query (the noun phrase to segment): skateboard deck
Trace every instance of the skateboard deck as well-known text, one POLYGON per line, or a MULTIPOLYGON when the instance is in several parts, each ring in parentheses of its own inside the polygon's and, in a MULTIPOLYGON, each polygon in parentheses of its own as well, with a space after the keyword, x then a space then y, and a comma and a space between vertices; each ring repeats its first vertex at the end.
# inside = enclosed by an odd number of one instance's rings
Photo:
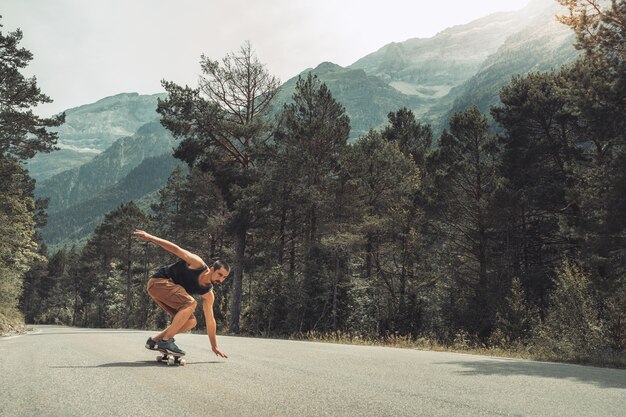
POLYGON ((186 364, 186 360, 184 359, 184 355, 180 355, 174 354, 163 349, 157 349, 161 354, 156 359, 158 363, 165 362, 169 366, 176 364, 183 366, 186 364))

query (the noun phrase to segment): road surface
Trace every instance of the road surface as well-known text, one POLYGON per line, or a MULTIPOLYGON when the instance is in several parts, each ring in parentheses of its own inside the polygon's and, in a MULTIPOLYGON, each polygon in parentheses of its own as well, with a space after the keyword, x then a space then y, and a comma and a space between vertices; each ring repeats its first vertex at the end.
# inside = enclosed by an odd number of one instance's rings
POLYGON ((234 416, 493 416, 626 416, 626 371, 572 365, 544 363, 459 354, 388 348, 218 336, 220 348, 229 355, 228 359, 217 358, 211 351, 207 336, 186 334, 177 336, 177 344, 187 351, 187 366, 171 366, 156 362, 157 353, 143 347, 150 331, 84 329, 53 326, 36 326, 35 331, 26 335, 0 339, 0 416, 189 416, 204 415, 229 417, 234 416))

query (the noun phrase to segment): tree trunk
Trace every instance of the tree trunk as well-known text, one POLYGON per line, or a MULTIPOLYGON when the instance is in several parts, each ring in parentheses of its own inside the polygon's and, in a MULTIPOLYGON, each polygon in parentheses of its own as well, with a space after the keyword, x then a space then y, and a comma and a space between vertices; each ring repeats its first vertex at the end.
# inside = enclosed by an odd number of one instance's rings
POLYGON ((337 305, 338 291, 339 271, 340 263, 339 254, 335 253, 335 270, 333 286, 332 314, 332 328, 334 333, 337 334, 337 305))
POLYGON ((233 277, 233 288, 231 306, 231 311, 229 327, 231 333, 238 334, 240 331, 239 321, 241 312, 243 273, 246 238, 247 227, 241 226, 235 232, 234 240, 235 242, 235 255, 233 277))
POLYGON ((75 271, 73 271, 70 275, 72 281, 73 301, 72 315, 71 326, 76 326, 77 321, 78 307, 78 282, 75 271))
POLYGON ((372 276, 372 258, 373 246, 371 237, 368 236, 366 246, 365 264, 366 274, 365 278, 369 280, 372 276))
POLYGON ((295 209, 291 209, 292 225, 292 230, 291 237, 290 250, 289 257, 290 255, 289 264, 289 272, 288 274, 289 282, 293 282, 295 278, 296 258, 296 240, 297 234, 296 230, 295 209))
MULTIPOLYGON (((74 302, 73 309, 72 322, 72 326, 76 326, 76 317, 78 310, 78 295, 77 284, 78 283, 74 282, 74 302)), ((72 278, 75 280, 76 282, 76 278, 72 278)))
POLYGON ((131 273, 132 267, 131 253, 132 243, 132 235, 129 235, 128 239, 127 250, 127 256, 126 279, 126 304, 125 325, 124 323, 125 328, 129 328, 129 324, 132 306, 131 283, 131 273))
POLYGON ((282 266, 284 261, 285 234, 286 225, 287 211, 286 202, 284 202, 281 208, 281 213, 279 233, 279 237, 278 260, 278 264, 282 266))

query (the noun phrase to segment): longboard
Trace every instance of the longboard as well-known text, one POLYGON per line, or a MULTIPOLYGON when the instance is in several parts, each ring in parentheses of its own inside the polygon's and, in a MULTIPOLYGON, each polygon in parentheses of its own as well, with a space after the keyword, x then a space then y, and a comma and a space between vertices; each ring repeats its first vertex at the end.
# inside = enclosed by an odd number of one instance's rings
POLYGON ((162 354, 156 357, 157 362, 161 363, 162 362, 166 362, 168 366, 176 364, 183 366, 186 364, 186 360, 180 355, 174 354, 164 349, 156 349, 162 354))

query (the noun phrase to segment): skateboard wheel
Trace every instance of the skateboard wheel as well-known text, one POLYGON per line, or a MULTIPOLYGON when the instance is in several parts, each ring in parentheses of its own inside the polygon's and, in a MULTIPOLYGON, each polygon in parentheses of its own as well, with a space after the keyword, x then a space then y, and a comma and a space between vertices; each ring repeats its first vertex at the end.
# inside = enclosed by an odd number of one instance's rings
POLYGON ((179 359, 179 362, 180 366, 184 366, 186 364, 186 360, 184 359, 179 359))
POLYGON ((156 359, 158 363, 159 361, 159 363, 163 361, 163 357, 161 356, 157 356, 157 357, 156 359))
POLYGON ((175 360, 172 356, 168 357, 167 362, 168 366, 174 365, 175 364, 175 360))

